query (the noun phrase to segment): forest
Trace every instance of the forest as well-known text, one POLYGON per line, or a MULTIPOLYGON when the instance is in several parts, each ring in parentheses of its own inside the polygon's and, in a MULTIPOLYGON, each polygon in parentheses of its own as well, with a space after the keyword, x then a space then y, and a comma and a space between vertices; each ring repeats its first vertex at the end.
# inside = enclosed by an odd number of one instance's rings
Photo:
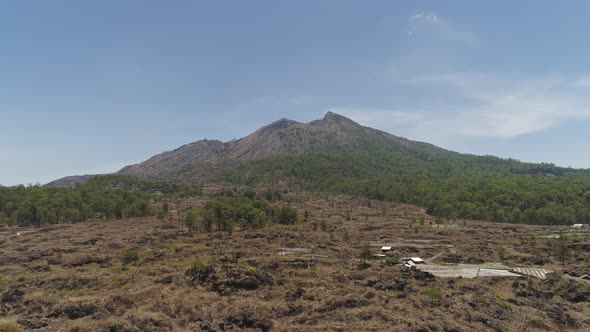
MULTIPOLYGON (((590 219, 590 172, 547 164, 523 163, 515 160, 486 156, 477 156, 454 153, 411 154, 371 148, 365 149, 337 149, 312 153, 283 155, 242 163, 236 167, 223 170, 213 180, 227 185, 248 188, 271 188, 287 181, 289 189, 361 196, 376 200, 412 204, 426 208, 430 215, 448 219, 468 219, 501 222, 551 225, 558 224, 588 223, 590 219)), ((87 183, 67 188, 32 186, 0 187, 0 223, 23 225, 36 225, 96 219, 144 217, 155 214, 152 202, 165 198, 184 198, 201 194, 199 187, 188 184, 146 181, 123 175, 105 175, 91 178, 87 183)), ((280 197, 280 191, 266 192, 264 201, 256 200, 257 193, 252 189, 245 191, 246 196, 233 199, 222 197, 210 201, 205 208, 190 213, 199 228, 209 231, 213 228, 229 232, 234 227, 260 227, 268 223, 284 220, 278 215, 289 212, 269 207, 267 202, 280 197)))
POLYGON ((590 172, 547 164, 526 163, 489 156, 477 156, 455 153, 412 155, 376 149, 337 149, 330 151, 292 155, 282 155, 242 164, 235 168, 223 171, 217 179, 230 184, 272 186, 281 181, 288 181, 292 189, 356 195, 378 200, 414 204, 426 208, 428 213, 438 217, 450 219, 469 219, 500 222, 537 224, 560 224, 587 223, 590 219, 590 172))
POLYGON ((129 176, 119 175, 103 175, 93 177, 86 183, 72 187, 15 186, 11 187, 0 187, 0 224, 35 225, 82 221, 88 219, 116 219, 121 218, 144 217, 153 214, 152 201, 170 197, 187 197, 201 194, 199 187, 162 182, 143 181, 129 176))

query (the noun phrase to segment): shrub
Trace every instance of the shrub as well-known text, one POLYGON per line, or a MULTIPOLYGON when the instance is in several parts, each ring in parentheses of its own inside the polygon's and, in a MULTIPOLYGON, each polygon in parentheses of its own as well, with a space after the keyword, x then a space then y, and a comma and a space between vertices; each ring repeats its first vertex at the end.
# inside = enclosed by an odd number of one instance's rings
POLYGON ((368 243, 364 243, 361 247, 361 248, 359 252, 359 257, 363 260, 373 259, 373 254, 368 243))
POLYGON ((390 266, 397 265, 401 263, 399 259, 396 257, 386 257, 385 262, 386 265, 390 266))
POLYGON ((277 222, 284 225, 295 224, 297 221, 297 210, 286 205, 284 205, 280 207, 278 211, 277 222))
POLYGON ((442 291, 440 288, 436 287, 429 287, 424 290, 423 293, 425 296, 429 297, 432 305, 439 305, 442 298, 442 291))
POLYGON ((16 323, 4 321, 0 321, 0 332, 19 332, 23 331, 21 327, 16 323))
POLYGON ((130 264, 139 260, 139 253, 134 249, 128 249, 124 250, 120 257, 120 259, 124 265, 126 265, 130 264))
POLYGON ((109 332, 113 332, 122 331, 124 327, 124 324, 121 322, 117 320, 110 320, 112 321, 108 322, 107 329, 109 332))
POLYGON ((189 277, 193 283, 199 283, 201 284, 205 282, 214 271, 213 267, 204 263, 201 259, 196 259, 191 262, 189 269, 184 273, 189 277))
POLYGON ((245 264, 244 267, 250 272, 255 273, 257 270, 258 269, 254 266, 247 264, 245 264))
POLYGON ((192 261, 190 265, 189 271, 194 272, 198 272, 205 267, 205 263, 200 259, 196 259, 192 261))

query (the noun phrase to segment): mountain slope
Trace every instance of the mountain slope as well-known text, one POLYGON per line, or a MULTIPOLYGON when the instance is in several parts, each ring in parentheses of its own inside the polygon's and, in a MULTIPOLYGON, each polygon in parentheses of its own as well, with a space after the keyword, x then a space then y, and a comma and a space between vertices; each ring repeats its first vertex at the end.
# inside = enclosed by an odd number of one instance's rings
POLYGON ((418 157, 432 154, 449 152, 429 144, 412 141, 374 129, 362 126, 347 118, 334 113, 328 112, 323 119, 305 123, 282 119, 259 129, 245 138, 224 142, 213 140, 203 140, 188 144, 172 151, 165 152, 155 156, 142 163, 125 167, 119 173, 150 179, 170 179, 186 181, 202 181, 208 179, 212 173, 233 167, 241 162, 257 160, 278 155, 307 153, 346 148, 363 149, 373 149, 377 148, 392 152, 403 152, 418 157))
POLYGON ((490 156, 477 156, 448 151, 430 144, 413 141, 360 125, 349 119, 333 113, 327 113, 322 119, 306 123, 283 119, 261 128, 244 138, 227 142, 204 140, 182 146, 175 150, 159 154, 142 163, 125 167, 119 173, 144 179, 173 181, 189 183, 216 183, 233 187, 246 186, 263 188, 278 187, 300 190, 357 195, 373 199, 413 204, 425 207, 430 214, 445 218, 459 218, 521 223, 554 224, 588 223, 590 219, 590 171, 559 167, 544 163, 527 163, 490 156))
POLYGON ((189 182, 214 182, 235 186, 288 187, 293 190, 302 190, 351 194, 375 199, 414 204, 425 207, 433 215, 448 218, 460 218, 522 223, 557 224, 585 223, 590 221, 590 171, 557 167, 552 164, 523 163, 515 160, 486 156, 475 156, 448 151, 426 143, 416 142, 360 125, 349 119, 333 113, 327 113, 323 119, 305 123, 283 119, 261 128, 245 138, 226 142, 204 140, 189 144, 153 157, 143 163, 124 168, 121 173, 149 179, 162 179, 189 182))
POLYGON ((50 182, 45 185, 47 187, 69 187, 74 186, 78 184, 82 184, 87 182, 91 178, 97 176, 95 175, 77 175, 73 176, 69 176, 58 179, 50 182))

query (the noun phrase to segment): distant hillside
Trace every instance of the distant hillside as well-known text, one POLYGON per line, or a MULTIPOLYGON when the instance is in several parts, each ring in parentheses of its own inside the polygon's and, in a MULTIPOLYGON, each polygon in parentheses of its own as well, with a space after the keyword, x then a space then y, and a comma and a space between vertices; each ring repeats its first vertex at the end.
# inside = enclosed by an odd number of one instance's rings
POLYGON ((46 184, 45 186, 48 187, 69 187, 73 186, 77 184, 81 184, 85 183, 90 179, 97 175, 77 175, 75 176, 69 176, 55 180, 46 184))

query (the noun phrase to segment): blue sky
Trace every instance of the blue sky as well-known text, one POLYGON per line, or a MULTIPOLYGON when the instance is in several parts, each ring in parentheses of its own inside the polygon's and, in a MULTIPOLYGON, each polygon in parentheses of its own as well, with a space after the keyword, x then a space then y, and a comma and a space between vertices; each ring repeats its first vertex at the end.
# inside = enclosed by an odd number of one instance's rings
POLYGON ((322 117, 329 110, 348 116, 360 123, 409 138, 424 141, 461 152, 498 155, 528 161, 546 161, 565 166, 589 168, 590 116, 590 44, 588 40, 590 3, 586 1, 551 2, 547 1, 277 1, 216 0, 212 1, 158 1, 140 0, 53 1, 11 0, 0 3, 0 185, 43 183, 67 175, 116 171, 124 165, 143 161, 152 155, 203 138, 227 140, 242 137, 265 124, 284 117, 305 122, 322 117))

